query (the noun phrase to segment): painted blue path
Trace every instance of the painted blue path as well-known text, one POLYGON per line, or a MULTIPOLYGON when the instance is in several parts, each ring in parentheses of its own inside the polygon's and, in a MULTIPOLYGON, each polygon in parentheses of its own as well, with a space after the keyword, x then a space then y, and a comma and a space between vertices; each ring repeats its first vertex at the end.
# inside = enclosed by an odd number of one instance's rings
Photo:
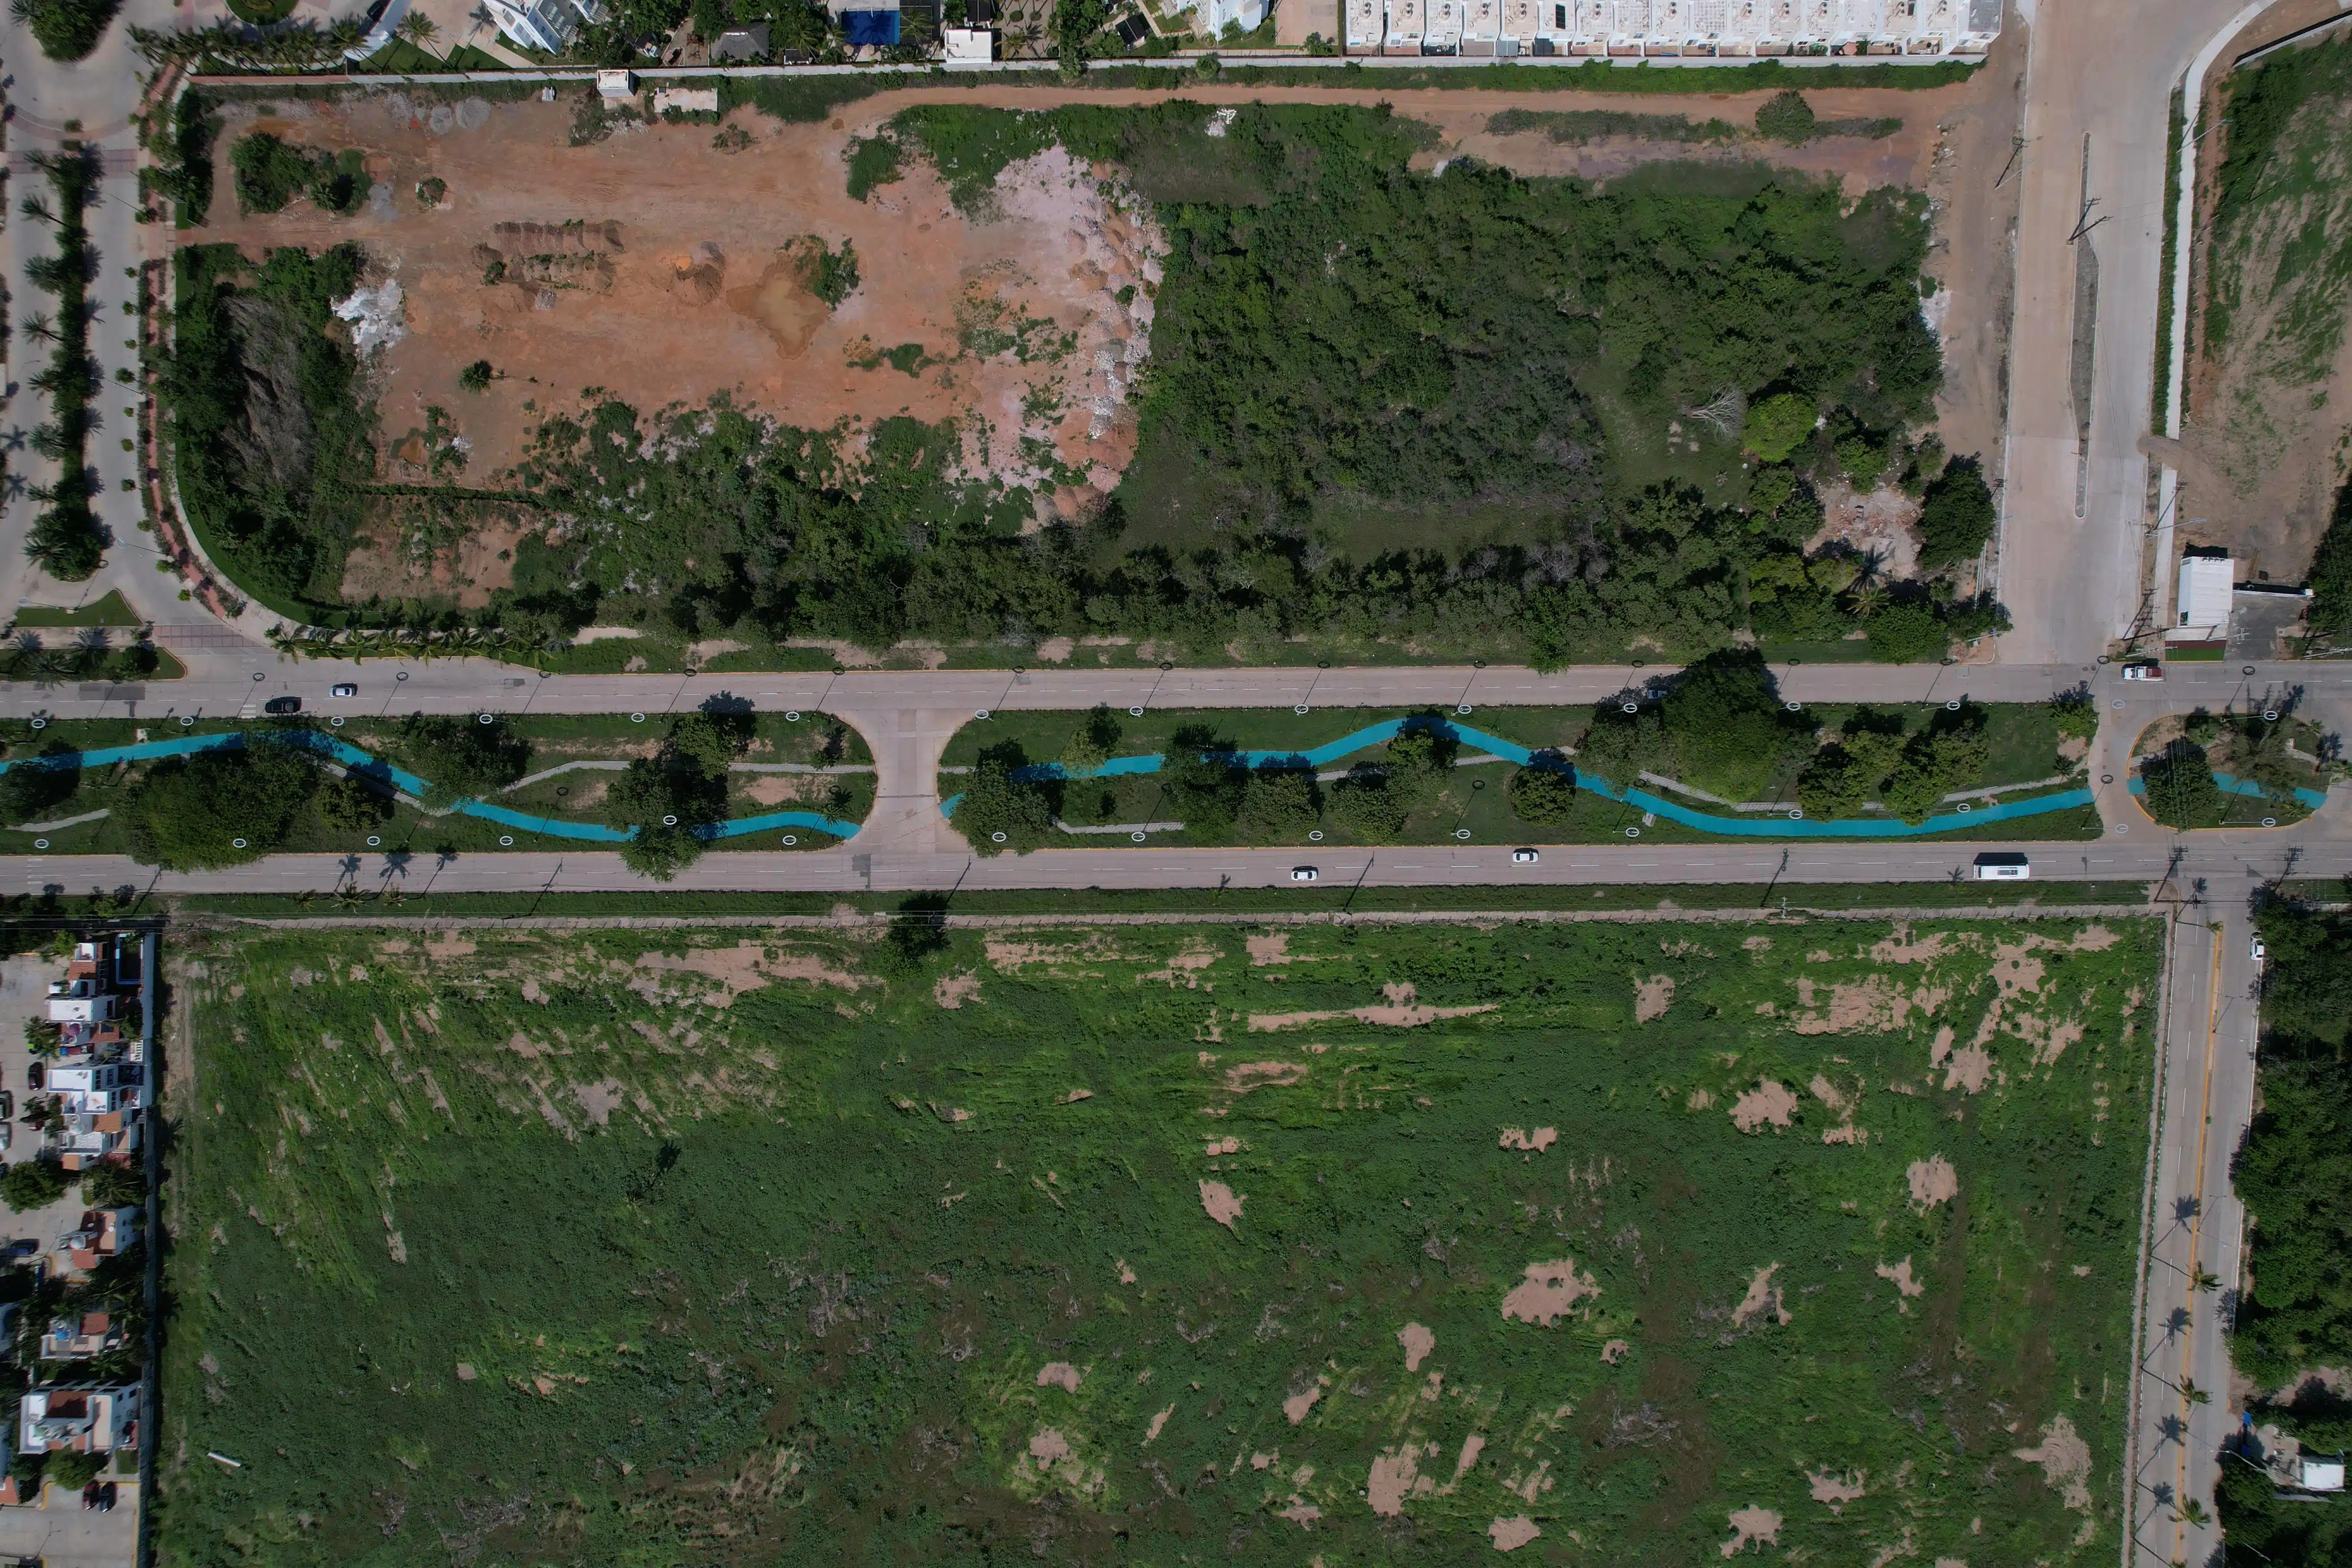
MULTIPOLYGON (((58 769, 94 768, 122 762, 245 747, 250 732, 223 732, 0 763, 0 772, 17 765, 58 769)), ((330 736, 304 729, 262 732, 270 737, 324 755, 357 773, 421 799, 430 790, 429 781, 330 736)), ((640 831, 536 816, 479 800, 468 800, 455 803, 456 813, 541 835, 606 843, 626 842, 640 831)), ((792 828, 805 828, 845 839, 858 831, 859 825, 805 811, 783 811, 693 828, 694 836, 709 841, 792 828)))
MULTIPOLYGON (((1702 812, 1637 788, 1621 788, 1592 773, 1577 771, 1577 786, 1700 831, 1732 837, 1807 839, 1895 839, 1924 836, 2076 809, 2095 802, 2091 789, 2080 789, 1933 816, 1916 825, 1898 821, 1817 821, 1757 814, 1728 817, 1702 812)), ((1240 751, 1233 754, 1248 767, 1320 768, 1373 745, 1385 743, 1407 726, 1437 729, 1462 743, 1525 767, 1535 754, 1521 745, 1446 719, 1412 716, 1377 723, 1307 751, 1240 751)), ((1162 755, 1115 758, 1097 768, 1073 771, 1057 763, 1034 764, 1015 771, 1020 779, 1089 778, 1151 774, 1161 769, 1162 755)), ((2216 775, 2224 790, 2260 797, 2260 787, 2216 775)), ((2325 804, 2325 794, 2298 789, 2297 799, 2313 807, 2325 804)), ((942 800, 942 813, 951 817, 961 794, 942 800)), ((2140 779, 2130 783, 2134 793, 2143 792, 2140 779)))

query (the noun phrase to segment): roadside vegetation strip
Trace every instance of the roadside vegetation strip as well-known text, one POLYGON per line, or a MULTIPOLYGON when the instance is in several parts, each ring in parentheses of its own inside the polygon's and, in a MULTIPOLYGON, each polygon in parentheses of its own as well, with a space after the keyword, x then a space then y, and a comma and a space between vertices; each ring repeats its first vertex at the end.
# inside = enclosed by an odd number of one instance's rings
MULTIPOLYGON (((2233 1435, 2216 1481, 2215 1507, 2231 1548, 2283 1563, 2332 1562, 2352 1546, 2352 1512, 2342 1495, 2312 1492, 2303 1459, 2339 1459, 2352 1445, 2352 1408, 2327 1370, 2352 1361, 2352 1313, 2338 1289, 2344 1248, 2340 1197, 2352 1168, 2352 1071, 2347 1058, 2347 976, 2352 976, 2352 918, 2281 898, 2260 909, 2255 924, 2267 948, 2258 1053, 2257 1113, 2231 1171, 2249 1224, 2243 1278, 2213 1281, 2221 1289, 2242 1286, 2230 1346, 2237 1374, 2252 1385, 2246 1430, 2233 1435)), ((2345 887, 2325 890, 2341 900, 2345 887)))
POLYGON ((176 977, 204 1092, 174 1093, 176 1213, 205 1246, 173 1249, 160 1444, 266 1461, 168 1468, 155 1517, 173 1557, 301 1511, 322 1561, 438 1552, 530 1482, 566 1506, 500 1516, 502 1551, 594 1560, 734 1561, 747 1538, 780 1560, 900 1561, 980 1529, 1057 1562, 1229 1536, 1313 1531, 1323 1552, 1377 1556, 1407 1520, 1419 1540, 1483 1552, 1499 1518, 1628 1562, 1696 1560, 1770 1510, 1781 1547, 1848 1561, 1910 1529, 1921 1555, 2063 1556, 2080 1536, 2116 1548, 2118 1430, 2095 1392, 2124 1373, 2159 932, 2153 920, 1708 928, 1650 924, 1457 930, 1142 926, 1056 934, 891 926, 887 933, 191 931, 176 977), (877 1458, 919 1426, 940 1442, 919 1466, 877 1458), (314 1397, 320 1368, 364 1359, 342 1398, 314 1397), (709 1486, 654 1485, 689 1464, 709 1486))
POLYGON ((1644 834, 1660 826, 1720 838, 1886 839, 1985 831, 2016 820, 2089 812, 2095 799, 2075 779, 2097 713, 2078 693, 2037 705, 1950 704, 1932 708, 1808 707, 1783 702, 1754 653, 1714 654, 1655 689, 1582 709, 1485 708, 1472 720, 1438 708, 1375 717, 1375 710, 1167 712, 1024 712, 974 718, 945 749, 963 785, 941 802, 976 848, 1024 851, 1056 843, 1048 831, 1128 826, 1138 841, 1402 843, 1521 837, 1559 843, 1644 834), (1271 744, 1286 734, 1300 737, 1347 731, 1309 747, 1271 744), (1133 723, 1140 743, 1166 748, 1119 755, 1133 723), (1031 745, 1058 747, 1057 760, 1033 758, 1031 745))
MULTIPOLYGON (((89 435, 100 418, 94 407, 100 385, 98 361, 89 350, 89 285, 99 264, 89 241, 86 210, 96 200, 96 154, 76 141, 56 152, 28 152, 25 162, 47 175, 49 195, 29 194, 18 204, 24 219, 50 227, 56 253, 29 258, 23 267, 26 280, 53 300, 55 316, 39 312, 24 319, 20 331, 50 343, 49 365, 28 378, 28 384, 46 398, 47 417, 30 434, 32 451, 59 465, 57 479, 27 492, 41 507, 26 536, 25 554, 43 570, 65 582, 86 580, 102 563, 103 536, 92 508, 92 471, 86 460, 89 435)), ((77 6, 65 3, 51 8, 73 12, 77 6)))

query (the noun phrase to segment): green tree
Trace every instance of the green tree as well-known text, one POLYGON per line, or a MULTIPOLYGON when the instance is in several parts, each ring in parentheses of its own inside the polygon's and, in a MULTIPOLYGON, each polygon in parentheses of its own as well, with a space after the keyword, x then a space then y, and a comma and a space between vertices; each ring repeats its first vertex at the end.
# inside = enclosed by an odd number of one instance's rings
POLYGON ((727 779, 706 771, 697 758, 667 744, 656 757, 635 758, 610 785, 603 806, 608 826, 636 830, 622 851, 624 861, 639 873, 665 882, 699 857, 706 844, 696 831, 724 821, 727 805, 727 779))
POLYGON ((16 1161, 0 1176, 0 1200, 15 1212, 23 1213, 43 1207, 63 1197, 69 1182, 67 1175, 58 1165, 45 1159, 34 1158, 16 1161))
POLYGON ((71 1493, 84 1488, 101 1472, 109 1458, 106 1451, 90 1452, 62 1450, 50 1454, 47 1460, 46 1480, 71 1493))
POLYGON ((1066 743, 1060 760, 1066 770, 1075 776, 1091 774, 1110 758, 1124 732, 1109 706, 1100 703, 1085 716, 1066 743))
POLYGON ((2095 737, 2099 721, 2097 703, 2084 691, 2059 694, 2049 700, 2045 707, 2062 738, 2089 742, 2095 737))
POLYGON ((459 372, 458 383, 462 391, 479 392, 485 391, 495 377, 495 369, 488 359, 479 359, 465 366, 459 372))
POLYGON ((1926 489, 1919 525, 1923 541, 1919 559, 1921 568, 1931 570, 1975 559, 1993 535, 1996 514, 1991 494, 1983 477, 1979 459, 1972 456, 1953 460, 1926 489))
POLYGON ((276 213, 283 210, 315 178, 315 156, 267 131, 250 133, 233 143, 229 153, 234 184, 241 206, 247 213, 276 213))
POLYGON ((1244 772, 1231 744, 1204 726, 1189 726, 1176 732, 1161 764, 1166 808, 1195 832, 1216 836, 1231 829, 1235 821, 1244 787, 1244 772))
POLYGON ((2141 767, 2147 810, 2157 821, 2179 831, 2219 826, 2227 809, 2204 747, 2186 739, 2172 742, 2163 751, 2145 760, 2141 767))
POLYGON ((1408 724, 1388 741, 1385 750, 1388 785, 1411 809, 1427 804, 1442 789, 1454 766, 1459 742, 1442 720, 1408 724))
POLYGON ((530 742, 509 730, 502 718, 482 725, 478 716, 415 715, 402 721, 396 733, 404 757, 429 786, 427 800, 437 807, 466 800, 487 799, 525 776, 530 757, 530 742))
POLYGON ((1007 743, 983 753, 965 779, 953 819, 955 828, 978 854, 1024 853, 1045 843, 1053 833, 1053 806, 1048 795, 1034 783, 1013 777, 1025 761, 1016 743, 1007 743), (998 832, 1005 835, 1003 843, 995 841, 998 832))
POLYGON ((2262 1103, 2232 1175, 2252 1219, 2252 1285, 2238 1312, 2232 1354, 2240 1370, 2263 1386, 2278 1387, 2313 1366, 2340 1364, 2352 1351, 2352 1230, 2340 1197, 2352 1176, 2352 1072, 2336 1058, 2282 1042, 2265 1050, 2261 1074, 2262 1103))
POLYGON ((1532 825, 1565 828, 1573 822, 1577 802, 1576 773, 1571 766, 1557 752, 1538 752, 1528 764, 1514 770, 1506 789, 1511 811, 1521 821, 1532 825))
POLYGON ((362 832, 381 824, 393 814, 393 802, 382 793, 352 776, 327 780, 319 790, 318 804, 320 820, 331 828, 362 832))
POLYGON ((1809 763, 1798 779, 1798 800, 1808 817, 1826 820, 1853 815, 1870 799, 1884 774, 1871 775, 1864 764, 1841 745, 1824 746, 1809 763))
POLYGON ((1790 725, 1762 655, 1752 649, 1733 649, 1712 653, 1685 670, 1661 703, 1663 723, 1674 754, 1678 779, 1733 801, 1758 800, 1790 750, 1801 742, 1801 733, 1790 725))
POLYGON ((1745 447, 1766 464, 1780 464, 1811 435, 1819 416, 1813 401, 1799 392, 1782 392, 1756 401, 1748 409, 1742 434, 1745 447))
POLYGON ((150 771, 132 789, 123 808, 132 858, 177 872, 237 865, 277 849, 320 777, 310 762, 289 746, 261 739, 240 749, 206 752, 183 761, 169 759, 150 771))
POLYGON ((1244 837, 1257 841, 1291 841, 1303 839, 1320 819, 1321 802, 1315 775, 1311 769, 1266 766, 1249 770, 1245 778, 1235 822, 1244 837))
POLYGON ((2312 593, 2306 614, 2307 628, 2313 634, 2337 638, 2352 636, 2352 481, 2347 482, 2336 497, 2328 527, 2316 548, 2306 582, 2312 593))
POLYGON ((92 1208, 108 1209, 143 1205, 147 1193, 147 1184, 142 1169, 135 1165, 101 1164, 83 1174, 81 1185, 84 1203, 92 1208))
POLYGON ((707 778, 725 781, 732 763, 746 755, 755 733, 755 721, 749 707, 715 706, 680 716, 670 724, 665 748, 676 758, 688 762, 707 778))
POLYGON ((1640 773, 1659 771, 1675 765, 1661 714, 1654 706, 1643 706, 1633 715, 1623 714, 1621 704, 1611 702, 1597 706, 1594 717, 1577 745, 1575 758, 1577 771, 1604 779, 1621 790, 1638 783, 1640 773))
POLYGON ((76 749, 65 742, 50 742, 42 748, 41 758, 22 758, 8 765, 5 772, 0 772, 0 821, 12 826, 36 821, 73 798, 82 779, 76 749), (46 759, 76 757, 72 767, 46 759))

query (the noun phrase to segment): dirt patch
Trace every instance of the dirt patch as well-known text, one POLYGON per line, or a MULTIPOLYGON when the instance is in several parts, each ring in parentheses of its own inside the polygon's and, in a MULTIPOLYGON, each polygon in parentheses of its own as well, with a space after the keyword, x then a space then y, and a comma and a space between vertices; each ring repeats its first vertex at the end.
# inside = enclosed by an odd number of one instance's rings
POLYGON ((1528 1152, 1541 1152, 1557 1142, 1557 1130, 1551 1127, 1538 1127, 1530 1133, 1516 1127, 1506 1127, 1500 1130, 1498 1147, 1528 1152))
POLYGON ((1124 956, 1115 944, 1101 933, 1088 933, 1073 942, 1024 941, 991 936, 983 941, 983 955, 992 967, 1009 973, 1032 966, 1044 966, 1057 978, 1098 978, 1101 971, 1076 966, 1121 961, 1124 956))
POLYGON ((1885 1032, 1902 1028, 1913 1009, 1931 1014, 1948 998, 1948 991, 1924 986, 1907 991, 1890 977, 1874 974, 1857 982, 1840 982, 1830 985, 1826 1010, 1814 1011, 1821 988, 1807 976, 1794 979, 1801 1011, 1790 1015, 1790 1029, 1801 1035, 1869 1031, 1885 1032))
POLYGON ((607 1125, 612 1111, 625 1102, 625 1087, 616 1079, 607 1078, 595 1083, 572 1084, 572 1094, 594 1125, 607 1125))
POLYGON ((1307 1069, 1304 1064, 1275 1061, 1265 1061, 1234 1065, 1225 1071, 1223 1086, 1226 1092, 1239 1095, 1261 1087, 1283 1087, 1296 1083, 1307 1075, 1307 1069))
POLYGON ((1784 1303, 1782 1288, 1772 1281, 1780 1266, 1777 1261, 1755 1271, 1741 1301, 1733 1311, 1732 1319, 1735 1328, 1745 1328, 1753 1321, 1769 1314, 1783 1326, 1791 1320, 1784 1303))
POLYGON ((1759 1079, 1755 1088, 1742 1092, 1728 1113, 1736 1127, 1743 1133, 1752 1133, 1766 1124, 1785 1128, 1792 1124, 1791 1119, 1800 1103, 1795 1092, 1776 1081, 1759 1079))
POLYGON ((1539 1538, 1542 1532, 1525 1514, 1507 1517, 1496 1517, 1489 1523, 1487 1532, 1496 1550, 1505 1552, 1512 1552, 1539 1538))
POLYGON ((1777 1546, 1778 1532, 1783 1522, 1782 1515, 1773 1511, 1751 1505, 1728 1514, 1728 1523, 1734 1533, 1731 1539, 1718 1546, 1719 1553, 1727 1559, 1738 1554, 1751 1544, 1760 1547, 1777 1546))
POLYGON ((1833 1474, 1825 1468, 1821 1470, 1808 1473, 1811 1500, 1828 1506, 1833 1515, 1841 1514, 1844 1504, 1862 1499, 1866 1493, 1866 1472, 1859 1469, 1843 1474, 1833 1474))
POLYGON ((2079 1021, 2068 1019, 2053 1023, 2037 1015, 2028 1014, 2016 1019, 2011 1027, 2018 1038, 2033 1047, 2032 1063, 2039 1066, 2053 1065, 2068 1048, 2084 1038, 2086 1030, 2079 1021))
POLYGON ((1027 1453, 1040 1469, 1048 1469, 1071 1457, 1071 1450, 1067 1441, 1058 1430, 1049 1427, 1040 1431, 1028 1439, 1027 1453))
POLYGON ((1201 973, 1211 967, 1223 956, 1216 948, 1196 939, 1188 943, 1183 950, 1170 957, 1164 968, 1139 975, 1139 981, 1162 981, 1172 987, 1180 983, 1189 989, 1199 988, 1201 973))
POLYGON ((1277 1511, 1276 1516, 1296 1522, 1303 1528, 1310 1526, 1322 1518, 1322 1511, 1294 1494, 1285 1508, 1277 1511))
POLYGON ((1433 1479, 1418 1474, 1418 1465, 1424 1453, 1434 1454, 1434 1446, 1408 1443, 1398 1448, 1382 1452, 1372 1460, 1367 1484, 1367 1499, 1373 1511, 1386 1518, 1401 1515, 1408 1499, 1434 1490, 1433 1479))
MULTIPOLYGON (((740 404, 805 429, 876 422, 901 413, 964 426, 968 470, 1045 486, 1045 450, 1104 494, 1132 455, 1134 419, 1124 391, 1145 353, 1163 242, 1150 210, 1108 168, 1101 176, 1056 148, 1007 167, 985 211, 959 212, 927 163, 911 160, 902 179, 861 204, 846 194, 844 152, 852 139, 910 103, 952 96, 933 90, 877 95, 843 119, 796 126, 757 119, 761 147, 747 157, 715 149, 706 126, 633 126, 587 148, 568 146, 575 101, 493 103, 480 125, 431 136, 402 95, 358 91, 318 102, 278 133, 303 147, 368 149, 373 174, 402 191, 428 176, 447 180, 449 200, 425 212, 401 202, 338 218, 299 202, 278 214, 243 214, 223 201, 195 242, 232 241, 254 256, 273 246, 355 241, 404 287, 405 332, 377 359, 382 422, 393 433, 425 426, 427 403, 445 408, 471 448, 468 482, 511 468, 543 417, 579 413, 593 384, 646 411, 728 391, 740 404), (811 289, 811 239, 855 248, 862 284, 833 309, 811 289), (459 393, 457 370, 486 357, 502 372, 483 392, 459 393), (997 350, 975 328, 1020 323, 1028 351, 997 350), (912 375, 880 356, 917 344, 912 375), (979 427, 997 427, 983 456, 979 427)), ((228 189, 227 152, 257 110, 229 103, 215 179, 228 189)))
POLYGON ((1160 1435, 1172 1414, 1175 1407, 1172 1404, 1155 1414, 1148 1425, 1146 1432, 1139 1446, 1148 1446, 1160 1435))
MULTIPOLYGON (((475 517, 464 535, 447 541, 420 516, 396 506, 375 510, 347 557, 339 592, 350 600, 423 598, 449 600, 464 610, 486 607, 499 591, 512 588, 514 549, 538 519, 522 513, 475 517)), ((414 480, 427 476, 422 461, 412 465, 402 459, 425 457, 421 437, 392 444, 389 465, 395 478, 414 480)))
POLYGON ((979 976, 972 971, 941 977, 933 988, 933 999, 939 1008, 948 1010, 960 1010, 967 1002, 978 998, 981 983, 979 976))
POLYGON ((1911 1256, 1906 1255, 1898 1263, 1890 1266, 1881 1262, 1874 1267, 1876 1276, 1894 1284, 1898 1293, 1898 1312, 1908 1314, 1907 1301, 1925 1294, 1926 1286, 1915 1279, 1911 1256))
POLYGON ((1921 538, 1917 527, 1922 502, 1896 489, 1884 486, 1858 495, 1842 477, 1821 486, 1819 493, 1824 514, 1823 527, 1805 544, 1809 555, 1837 547, 1872 564, 1866 570, 1889 581, 1916 579, 1921 538))
POLYGON ((825 800, 834 787, 828 779, 815 775, 761 774, 750 776, 740 785, 743 797, 752 803, 768 807, 781 807, 825 800))
POLYGON ((1972 1044, 1961 1049, 1952 1055, 1943 1086, 1947 1092, 1958 1086, 1971 1094, 1980 1092, 1990 1078, 1993 1060, 1982 1046, 1972 1044))
POLYGON ((1084 1375, 1080 1369, 1066 1362, 1048 1363, 1036 1374, 1035 1385, 1039 1387, 1058 1386, 1072 1394, 1077 1392, 1084 1375))
POLYGON ((1946 956, 1956 946, 1953 937, 1948 933, 1937 932, 1915 940, 1908 925, 1898 924, 1893 936, 1876 942, 1868 952, 1871 962, 1885 964, 1933 963, 1946 956))
POLYGON ((1203 1179, 1199 1182, 1200 1199, 1204 1211, 1214 1221, 1231 1230, 1235 1229, 1234 1221, 1241 1216, 1245 1200, 1244 1197, 1235 1195, 1226 1184, 1203 1179))
POLYGON ((1939 1154, 1925 1160, 1913 1162, 1906 1167, 1906 1180, 1912 1202, 1926 1210, 1957 1197, 1959 1189, 1956 1168, 1939 1154))
POLYGON ((1503 1318, 1549 1327, 1559 1317, 1570 1314, 1579 1301, 1601 1293, 1598 1284, 1589 1271, 1580 1276, 1570 1260, 1564 1259, 1527 1265, 1522 1281, 1507 1293, 1500 1306, 1503 1318))
POLYGON ((1637 984, 1634 1014, 1635 1023, 1644 1023, 1664 1016, 1671 1007, 1675 991, 1675 982, 1669 976, 1654 975, 1637 984))
POLYGON ((1435 1342, 1433 1332, 1418 1322, 1410 1322, 1398 1332, 1396 1338, 1405 1352, 1406 1370, 1410 1373, 1418 1371, 1422 1364, 1433 1349, 1435 1342))
POLYGON ((1629 1342, 1622 1339, 1612 1339, 1604 1343, 1600 1354, 1605 1364, 1614 1365, 1629 1354, 1631 1347, 1629 1342))
POLYGON ((1273 967, 1316 960, 1292 955, 1288 950, 1291 934, 1286 933, 1245 936, 1244 945, 1252 967, 1273 967))
POLYGON ((730 947, 695 948, 679 955, 649 952, 638 955, 633 967, 640 974, 627 982, 627 988, 655 1002, 685 1002, 724 1009, 740 995, 762 988, 774 980, 798 980, 855 991, 866 983, 861 977, 834 967, 817 955, 783 953, 771 959, 761 943, 746 941, 730 947), (688 975, 718 982, 719 989, 690 996, 665 985, 660 976, 688 975))
MULTIPOLYGON (((1446 1019, 1496 1011, 1500 1005, 1493 1003, 1454 1007, 1426 1007, 1416 1004, 1391 1004, 1347 1009, 1318 1010, 1275 1014, 1250 1014, 1247 1026, 1253 1031, 1268 1032, 1321 1022, 1347 1019, 1381 1027, 1414 1028, 1446 1019)), ((1411 988, 1395 988, 1410 995, 1411 988)))
POLYGON ((1711 1108, 1715 1102, 1715 1097, 1710 1091, 1704 1088, 1694 1088, 1685 1099, 1685 1109, 1695 1112, 1703 1112, 1711 1108))
POLYGON ((2064 1507, 2087 1511, 2091 1503, 2089 1479, 2093 1459, 2087 1445, 2067 1416, 2060 1413, 2044 1427, 2040 1443, 2033 1448, 2013 1451, 2015 1458, 2042 1468, 2048 1487, 2062 1491, 2064 1507))
POLYGON ((1294 1427, 1300 1424, 1323 1396, 1328 1385, 1328 1379, 1318 1377, 1314 1385, 1287 1397, 1283 1401, 1282 1409, 1287 1422, 1294 1427))

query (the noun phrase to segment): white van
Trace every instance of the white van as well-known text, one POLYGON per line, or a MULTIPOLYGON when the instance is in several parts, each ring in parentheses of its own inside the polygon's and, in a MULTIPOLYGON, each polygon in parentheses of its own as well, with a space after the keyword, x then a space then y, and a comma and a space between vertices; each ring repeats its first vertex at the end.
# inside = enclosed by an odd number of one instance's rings
POLYGON ((1981 853, 1975 862, 1975 878, 1980 881, 2028 880, 2031 874, 2030 862, 2024 853, 2011 852, 1981 853))

